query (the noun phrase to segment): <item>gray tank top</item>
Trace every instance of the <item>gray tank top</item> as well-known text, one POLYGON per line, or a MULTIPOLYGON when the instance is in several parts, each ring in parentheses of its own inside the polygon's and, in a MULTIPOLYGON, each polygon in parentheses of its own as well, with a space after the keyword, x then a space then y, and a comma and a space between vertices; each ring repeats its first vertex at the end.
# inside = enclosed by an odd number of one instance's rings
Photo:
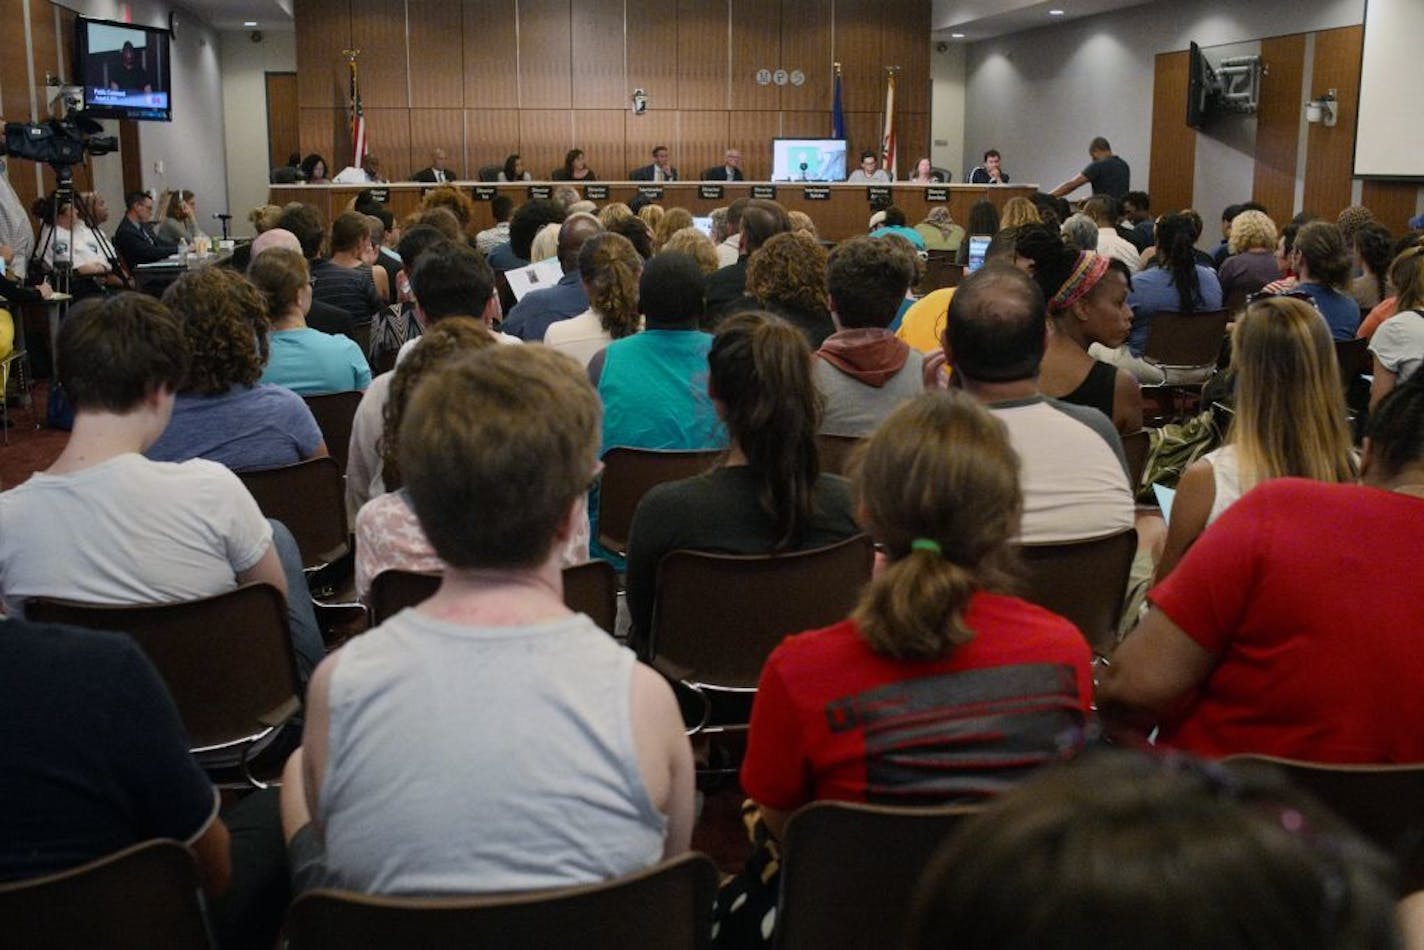
POLYGON ((527 627, 470 627, 438 621, 408 609, 343 647, 330 684, 329 761, 317 804, 331 884, 369 893, 427 895, 530 890, 604 880, 652 865, 662 857, 666 819, 650 801, 639 770, 632 734, 629 696, 634 657, 584 616, 527 627))

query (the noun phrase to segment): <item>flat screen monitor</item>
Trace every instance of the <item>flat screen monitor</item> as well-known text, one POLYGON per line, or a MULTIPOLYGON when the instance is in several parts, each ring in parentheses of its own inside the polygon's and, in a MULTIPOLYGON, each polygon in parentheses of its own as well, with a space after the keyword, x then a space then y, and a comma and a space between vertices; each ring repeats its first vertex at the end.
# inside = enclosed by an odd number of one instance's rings
POLYGON ((968 239, 970 243, 965 270, 966 275, 974 272, 982 266, 993 235, 971 235, 968 239))
POLYGON ((698 216, 693 218, 693 226, 710 238, 712 230, 712 220, 710 216, 698 216))
POLYGON ((172 121, 170 45, 170 34, 165 30, 117 22, 76 17, 75 74, 82 78, 84 108, 94 117, 158 121, 172 121))
POLYGON ((837 182, 846 180, 846 141, 841 139, 774 138, 771 181, 788 182, 810 181, 815 182, 837 182))

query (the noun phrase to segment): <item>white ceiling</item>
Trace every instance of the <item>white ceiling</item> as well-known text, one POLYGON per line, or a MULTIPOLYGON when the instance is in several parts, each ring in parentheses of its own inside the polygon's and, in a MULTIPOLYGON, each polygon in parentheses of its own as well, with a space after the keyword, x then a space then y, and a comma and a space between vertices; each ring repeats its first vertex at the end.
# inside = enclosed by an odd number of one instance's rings
POLYGON ((294 0, 182 0, 183 5, 218 30, 253 28, 243 26, 246 21, 256 21, 260 30, 290 30, 294 28, 292 8, 294 0))
POLYGON ((1085 17, 1112 10, 1139 5, 1151 0, 1053 0, 1049 2, 1034 0, 933 0, 932 28, 935 39, 953 41, 949 35, 953 32, 965 33, 964 38, 957 41, 966 43, 1050 25, 1057 22, 1085 17), (1063 16, 1050 16, 1048 10, 1063 9, 1063 16))

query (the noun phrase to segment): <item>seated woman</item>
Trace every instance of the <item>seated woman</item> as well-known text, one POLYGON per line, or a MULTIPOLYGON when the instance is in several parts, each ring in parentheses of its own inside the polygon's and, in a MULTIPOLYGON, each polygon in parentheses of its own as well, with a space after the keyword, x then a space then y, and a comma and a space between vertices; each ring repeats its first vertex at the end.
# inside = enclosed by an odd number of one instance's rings
POLYGON ((163 301, 181 320, 193 353, 189 371, 175 401, 171 420, 161 436, 144 453, 155 461, 182 461, 201 457, 221 463, 236 471, 278 467, 329 454, 319 427, 302 397, 283 387, 259 382, 269 352, 267 303, 262 294, 242 276, 226 268, 212 267, 186 272, 164 292, 163 301))
POLYGON ((657 486, 646 494, 636 510, 630 530, 627 575, 628 604, 632 619, 631 646, 646 652, 652 619, 658 563, 664 555, 679 548, 752 555, 817 548, 854 535, 859 531, 852 513, 849 486, 842 477, 820 473, 816 439, 821 420, 821 401, 812 377, 812 353, 798 330, 768 313, 737 314, 723 322, 708 354, 708 392, 731 438, 725 462, 707 474, 657 486))
POLYGON ((588 310, 577 316, 551 324, 545 334, 544 343, 569 355, 586 367, 595 354, 611 342, 637 333, 641 324, 638 303, 638 287, 642 269, 642 260, 628 239, 614 233, 602 232, 588 239, 581 248, 578 259, 581 281, 590 305, 588 310))
POLYGON ((710 238, 699 229, 689 226, 674 232, 659 250, 659 252, 673 252, 685 254, 695 259, 704 276, 709 276, 721 267, 716 251, 716 246, 710 238))
POLYGON ((1101 410, 1122 434, 1134 432, 1142 427, 1143 407, 1139 386, 1130 373, 1088 355, 1092 343, 1112 351, 1127 340, 1132 312, 1126 307, 1129 279, 1125 266, 1093 251, 1077 252, 1067 247, 1051 226, 1028 226, 1019 232, 1015 245, 1015 258, 1027 264, 1046 299, 1051 330, 1040 372, 1039 385, 1044 395, 1101 410))
POLYGON ((1196 261, 1194 227, 1184 214, 1172 213, 1160 217, 1156 227, 1156 255, 1144 269, 1133 276, 1127 302, 1132 312, 1132 325, 1126 346, 1110 353, 1111 361, 1130 372, 1143 383, 1161 383, 1166 379, 1162 370, 1142 359, 1149 333, 1151 317, 1158 311, 1171 311, 1185 314, 1218 310, 1223 304, 1222 288, 1216 272, 1196 261))
POLYGON ((915 230, 919 232, 925 243, 926 249, 957 252, 965 236, 965 229, 954 222, 947 206, 941 205, 930 208, 923 221, 915 225, 915 230))
POLYGON ((747 261, 746 293, 757 305, 789 322, 802 332, 814 352, 835 330, 827 304, 826 278, 829 254, 818 241, 803 232, 789 232, 773 236, 747 261))
POLYGON ((263 252, 250 264, 248 278, 266 298, 271 328, 269 336, 269 358, 260 381, 282 386, 304 395, 367 389, 371 381, 371 371, 360 346, 344 335, 332 335, 307 327, 306 316, 313 302, 307 263, 300 253, 284 248, 274 248, 263 252))
POLYGON ((575 148, 569 150, 566 154, 562 168, 555 171, 551 177, 556 181, 581 181, 590 182, 598 180, 592 170, 588 167, 585 154, 581 149, 575 148))
POLYGON ((1319 313, 1305 301, 1273 296, 1253 303, 1236 323, 1232 336, 1232 365, 1237 375, 1235 411, 1223 446, 1190 465, 1180 479, 1156 576, 1159 582, 1172 571, 1204 529, 1253 486, 1271 479, 1289 476, 1336 483, 1353 482, 1356 473, 1345 403, 1332 341, 1319 313))
POLYGON ((364 214, 352 211, 342 213, 333 221, 330 232, 330 258, 316 261, 311 267, 314 298, 346 312, 356 324, 367 323, 389 297, 389 282, 385 269, 373 267, 377 252, 371 243, 369 225, 364 214))
POLYGON ((686 208, 674 207, 666 210, 658 219, 656 223, 649 223, 653 230, 653 236, 655 252, 665 246, 667 242, 674 233, 685 228, 693 226, 693 216, 686 208))
POLYGON ((323 156, 315 153, 310 153, 302 161, 300 165, 306 184, 331 184, 328 175, 327 164, 323 156))
MULTIPOLYGON (((823 799, 914 806, 983 802, 1047 764, 1071 755, 1081 746, 1093 697, 1088 643, 1069 621, 1003 592, 1022 505, 1016 457, 1001 421, 965 394, 942 391, 921 396, 895 410, 865 444, 855 479, 855 505, 887 558, 848 619, 834 626, 789 637, 772 653, 763 669, 753 706, 741 783, 773 839, 781 838, 788 816, 805 804, 823 799)), ((722 930, 749 937, 769 908, 757 907, 773 845, 760 851, 730 887, 745 890, 752 914, 739 913, 734 892, 724 889, 722 930)), ((757 945, 732 936, 728 946, 757 945)))
POLYGON ((1396 313, 1384 321, 1370 339, 1369 347, 1373 358, 1373 379, 1370 396, 1371 410, 1400 383, 1416 374, 1424 362, 1424 247, 1415 246, 1401 253, 1390 269, 1389 283, 1395 289, 1396 313))
POLYGON ((518 153, 508 155, 497 177, 498 182, 516 182, 532 180, 532 175, 524 169, 522 158, 518 153))
POLYGON ((1349 293, 1351 266, 1339 227, 1327 221, 1312 221, 1303 225, 1296 235, 1291 253, 1292 266, 1299 278, 1293 289, 1309 297, 1330 326, 1332 337, 1337 340, 1353 339, 1361 321, 1360 306, 1349 293))
POLYGON ((163 205, 162 219, 158 225, 156 233, 159 240, 175 244, 185 242, 192 247, 200 237, 208 237, 197 225, 197 207, 195 194, 191 190, 179 189, 168 193, 163 205))
POLYGON ((1279 264, 1276 258, 1277 234, 1274 223, 1265 213, 1254 210, 1247 210, 1239 213, 1232 219, 1228 244, 1230 255, 1222 264, 1218 273, 1224 300, 1243 300, 1247 295, 1255 293, 1281 276, 1279 264))
POLYGON ((1362 274, 1351 281, 1350 292, 1363 312, 1368 312, 1378 305, 1387 295, 1387 275, 1394 255, 1392 251, 1393 239, 1388 229, 1383 225, 1373 221, 1361 226, 1355 233, 1353 239, 1354 260, 1362 274))

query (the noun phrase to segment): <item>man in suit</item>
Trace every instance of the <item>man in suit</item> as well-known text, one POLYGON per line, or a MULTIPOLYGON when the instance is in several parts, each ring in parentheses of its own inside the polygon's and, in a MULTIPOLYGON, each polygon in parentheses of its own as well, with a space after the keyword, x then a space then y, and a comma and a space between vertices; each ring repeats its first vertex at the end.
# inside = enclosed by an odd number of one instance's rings
POLYGON ((653 163, 629 171, 629 180, 636 181, 663 182, 669 182, 678 180, 678 171, 670 165, 668 147, 659 144, 652 151, 653 163))
POLYGON ((154 205, 154 198, 145 191, 134 191, 126 194, 126 213, 114 232, 113 245, 130 269, 138 265, 162 260, 176 253, 177 246, 156 237, 151 221, 154 205))
POLYGON ((412 181, 438 184, 458 180, 459 176, 457 171, 446 166, 447 154, 443 148, 435 148, 431 154, 431 165, 416 172, 411 177, 412 181))
POLYGON ((725 181, 732 182, 744 180, 744 175, 740 167, 741 155, 737 149, 730 148, 725 151, 723 165, 710 168, 703 172, 702 179, 708 181, 725 181))

